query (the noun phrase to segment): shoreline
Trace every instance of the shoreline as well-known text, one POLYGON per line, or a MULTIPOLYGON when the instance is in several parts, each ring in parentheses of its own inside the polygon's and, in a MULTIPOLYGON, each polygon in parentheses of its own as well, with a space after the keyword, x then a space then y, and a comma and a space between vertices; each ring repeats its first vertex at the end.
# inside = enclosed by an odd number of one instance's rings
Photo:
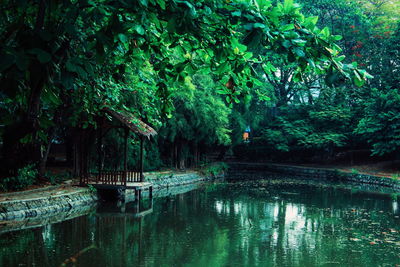
POLYGON ((251 179, 261 179, 272 174, 289 175, 293 177, 322 180, 338 182, 342 182, 355 183, 361 185, 367 185, 390 188, 400 193, 400 180, 396 180, 392 178, 370 175, 371 174, 352 173, 340 170, 327 168, 322 168, 293 165, 283 164, 265 163, 229 162, 229 170, 227 174, 228 180, 251 179))
MULTIPOLYGON (((228 171, 220 176, 214 177, 202 175, 197 171, 175 172, 157 172, 145 173, 146 180, 153 183, 154 197, 161 197, 176 192, 183 192, 194 189, 198 185, 208 182, 216 181, 224 178, 228 181, 247 180, 276 179, 275 175, 289 175, 293 179, 327 181, 369 186, 371 190, 378 192, 380 188, 389 188, 400 194, 400 180, 384 177, 354 173, 350 173, 333 169, 282 164, 260 163, 230 162, 228 171)), ((98 204, 99 198, 96 191, 87 188, 69 185, 60 185, 20 192, 0 194, 4 200, 0 201, 0 232, 9 231, 10 227, 17 230, 65 220, 85 214, 81 211, 91 210, 98 204)), ((132 201, 134 197, 133 189, 125 192, 127 201, 132 201)))

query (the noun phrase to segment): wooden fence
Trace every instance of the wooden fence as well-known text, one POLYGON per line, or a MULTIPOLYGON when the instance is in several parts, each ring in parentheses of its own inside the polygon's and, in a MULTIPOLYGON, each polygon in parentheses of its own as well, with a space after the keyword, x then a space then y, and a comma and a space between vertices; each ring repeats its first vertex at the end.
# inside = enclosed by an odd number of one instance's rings
POLYGON ((143 176, 140 172, 136 171, 125 171, 117 170, 107 171, 103 170, 97 173, 91 173, 81 176, 81 183, 86 184, 92 183, 109 185, 122 185, 126 186, 127 183, 139 182, 143 182, 143 176))

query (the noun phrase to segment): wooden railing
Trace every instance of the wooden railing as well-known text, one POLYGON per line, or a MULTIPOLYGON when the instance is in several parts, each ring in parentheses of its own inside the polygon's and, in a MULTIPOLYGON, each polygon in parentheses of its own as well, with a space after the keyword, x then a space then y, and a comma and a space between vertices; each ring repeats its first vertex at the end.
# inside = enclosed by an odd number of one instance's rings
POLYGON ((95 174, 96 182, 97 183, 112 185, 118 185, 120 184, 125 185, 125 181, 126 181, 124 172, 120 171, 100 171, 99 173, 95 174))
POLYGON ((142 179, 142 174, 140 172, 134 171, 128 171, 127 174, 127 182, 140 182, 144 181, 142 179))
POLYGON ((81 181, 86 184, 93 182, 97 184, 116 185, 126 185, 127 183, 138 182, 143 182, 142 175, 140 172, 134 171, 130 171, 124 172, 126 171, 117 170, 107 171, 103 170, 101 171, 96 173, 92 173, 85 175, 84 174, 82 178, 81 176, 81 181))

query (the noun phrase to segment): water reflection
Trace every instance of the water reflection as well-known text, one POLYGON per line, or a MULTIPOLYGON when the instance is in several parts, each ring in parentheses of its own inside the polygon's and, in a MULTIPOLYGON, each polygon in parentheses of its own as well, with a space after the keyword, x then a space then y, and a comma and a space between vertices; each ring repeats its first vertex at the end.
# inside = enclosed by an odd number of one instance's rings
POLYGON ((400 222, 398 218, 398 201, 389 195, 374 195, 333 188, 327 188, 273 184, 233 184, 210 187, 178 195, 156 199, 154 203, 131 203, 115 205, 102 205, 95 213, 64 222, 35 229, 1 235, 0 244, 1 249, 0 266, 59 266, 64 262, 70 263, 76 259, 76 266, 343 266, 393 266, 400 263, 400 222), (154 211, 146 216, 134 216, 146 210, 154 211))

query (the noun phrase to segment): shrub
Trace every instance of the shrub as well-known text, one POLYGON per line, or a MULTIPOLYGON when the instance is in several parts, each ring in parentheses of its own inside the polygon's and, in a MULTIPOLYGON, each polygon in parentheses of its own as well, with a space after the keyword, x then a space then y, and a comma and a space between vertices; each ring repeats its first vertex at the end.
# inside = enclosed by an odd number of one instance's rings
POLYGON ((357 169, 353 168, 351 170, 352 175, 353 174, 359 174, 359 171, 357 169))
POLYGON ((1 190, 5 191, 16 190, 21 190, 33 184, 36 180, 38 174, 37 169, 36 169, 34 164, 29 164, 24 167, 19 169, 16 176, 8 177, 3 179, 0 186, 1 190))
POLYGON ((200 172, 204 175, 208 176, 212 176, 214 177, 225 172, 228 168, 228 166, 226 163, 222 162, 218 163, 215 163, 211 165, 202 166, 200 172))
POLYGON ((45 175, 45 176, 52 185, 60 184, 61 183, 71 178, 71 174, 67 172, 65 172, 54 174, 50 172, 47 172, 45 175))

